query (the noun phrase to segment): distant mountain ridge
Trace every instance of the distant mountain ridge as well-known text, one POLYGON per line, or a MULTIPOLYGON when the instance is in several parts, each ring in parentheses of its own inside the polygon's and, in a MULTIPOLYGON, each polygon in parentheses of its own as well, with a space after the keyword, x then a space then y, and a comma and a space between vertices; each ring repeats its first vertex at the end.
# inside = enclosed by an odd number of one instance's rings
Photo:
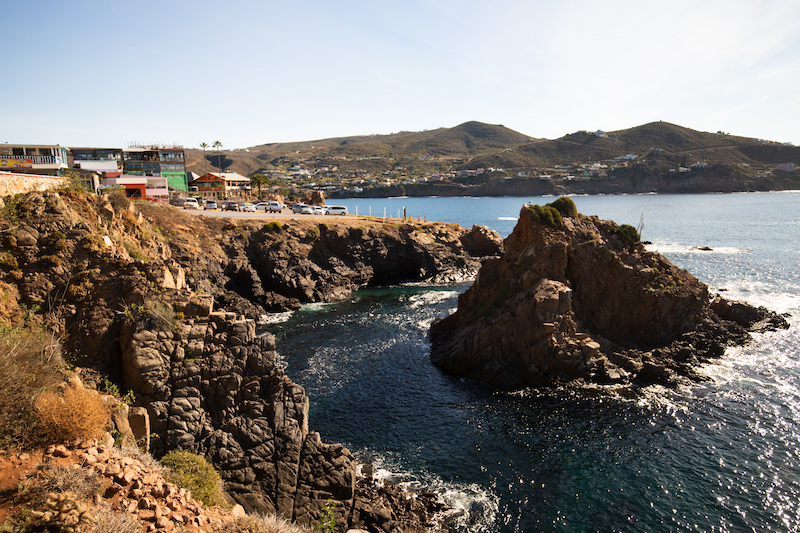
MULTIPOLYGON (((452 167, 457 169, 478 168, 520 169, 608 160, 631 154, 643 157, 649 155, 680 164, 691 164, 698 161, 732 164, 759 165, 793 162, 800 163, 800 148, 767 141, 721 133, 701 132, 666 122, 654 122, 615 132, 576 132, 554 140, 536 139, 503 126, 470 121, 451 128, 441 128, 426 131, 344 137, 298 142, 263 144, 244 149, 219 152, 222 168, 247 175, 260 170, 287 163, 317 161, 319 165, 330 165, 332 161, 350 161, 339 166, 376 171, 389 168, 405 159, 414 160, 417 167, 434 168, 452 167)), ((187 169, 199 173, 216 169, 217 152, 210 148, 205 153, 207 162, 203 160, 203 150, 187 149, 187 169)))

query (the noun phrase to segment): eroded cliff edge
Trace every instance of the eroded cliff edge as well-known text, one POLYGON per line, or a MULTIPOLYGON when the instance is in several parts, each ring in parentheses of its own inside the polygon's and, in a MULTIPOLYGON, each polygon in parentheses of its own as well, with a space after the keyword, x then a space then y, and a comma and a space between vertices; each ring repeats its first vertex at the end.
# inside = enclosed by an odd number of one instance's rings
POLYGON ((675 385, 683 379, 699 380, 698 364, 723 354, 728 345, 747 343, 750 331, 789 327, 785 319, 768 310, 711 296, 706 285, 659 254, 646 251, 633 227, 578 214, 572 202, 563 198, 554 205, 523 207, 513 233, 505 240, 505 255, 485 262, 472 287, 459 297, 457 312, 431 325, 431 362, 450 373, 507 387, 543 386, 569 382, 675 385))
MULTIPOLYGON (((309 525, 329 499, 336 504, 337 523, 368 529, 389 531, 403 526, 404 519, 390 503, 398 495, 357 486, 355 459, 342 445, 324 443, 308 425, 308 396, 276 365, 274 338, 256 334, 256 320, 268 311, 292 309, 304 302, 336 300, 366 285, 411 280, 460 280, 475 275, 482 257, 500 252, 500 237, 484 228, 465 229, 440 223, 384 223, 360 219, 339 223, 318 220, 264 221, 236 221, 189 215, 170 207, 97 197, 74 191, 55 193, 34 193, 5 198, 2 221, 2 254, 0 258, 0 320, 6 323, 40 322, 59 335, 86 383, 98 383, 104 375, 136 394, 136 403, 149 411, 151 446, 156 454, 175 448, 202 453, 220 470, 227 492, 248 511, 273 512, 309 525)), ((425 521, 425 505, 407 511, 425 521)))

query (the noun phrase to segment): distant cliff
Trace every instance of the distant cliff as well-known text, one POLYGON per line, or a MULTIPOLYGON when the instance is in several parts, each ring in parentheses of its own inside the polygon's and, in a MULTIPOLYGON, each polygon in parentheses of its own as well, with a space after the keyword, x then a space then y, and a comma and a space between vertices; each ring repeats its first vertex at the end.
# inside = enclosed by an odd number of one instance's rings
POLYGON ((766 310, 710 297, 706 286, 659 254, 645 251, 634 228, 577 214, 571 201, 561 198, 559 207, 571 204, 563 213, 551 206, 525 206, 521 211, 519 221, 512 234, 506 239, 504 256, 484 263, 473 286, 459 297, 457 312, 433 324, 431 331, 431 361, 447 372, 508 387, 539 386, 575 381, 602 383, 660 383, 672 386, 684 378, 698 379, 696 368, 700 362, 721 355, 729 344, 747 342, 747 328, 787 327, 786 320, 766 310))

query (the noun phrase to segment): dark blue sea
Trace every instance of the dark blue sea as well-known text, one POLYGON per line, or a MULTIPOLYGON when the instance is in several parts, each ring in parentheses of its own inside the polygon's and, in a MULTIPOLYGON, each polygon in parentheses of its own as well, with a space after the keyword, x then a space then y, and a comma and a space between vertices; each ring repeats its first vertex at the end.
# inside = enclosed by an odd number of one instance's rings
MULTIPOLYGON (((674 390, 657 387, 621 390, 601 387, 580 391, 566 389, 505 391, 443 374, 429 362, 428 327, 434 319, 455 311, 457 295, 469 285, 437 286, 413 284, 364 290, 345 302, 307 305, 293 314, 276 315, 267 329, 276 335, 279 354, 291 378, 304 386, 311 401, 310 428, 319 431, 326 442, 344 442, 361 460, 372 462, 383 479, 437 492, 457 511, 451 522, 455 530, 464 532, 717 531, 800 531, 800 203, 800 192, 716 195, 662 195, 573 197, 580 212, 636 226, 643 222, 643 238, 677 265, 690 271, 714 291, 789 314, 790 330, 756 335, 752 345, 729 349, 723 358, 701 370, 711 380, 674 390)), ((394 216, 406 209, 407 215, 469 226, 480 223, 508 236, 524 202, 547 203, 555 198, 411 198, 342 200, 353 213, 394 216)))

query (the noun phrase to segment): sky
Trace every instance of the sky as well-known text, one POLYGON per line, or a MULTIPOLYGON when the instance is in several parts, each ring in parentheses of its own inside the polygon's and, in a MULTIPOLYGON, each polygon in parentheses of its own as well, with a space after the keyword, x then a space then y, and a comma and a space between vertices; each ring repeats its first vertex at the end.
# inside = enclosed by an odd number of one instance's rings
POLYGON ((0 121, 0 143, 57 144, 75 147, 128 147, 130 142, 173 143, 192 149, 218 140, 226 150, 263 144, 452 127, 471 120, 502 125, 532 137, 553 139, 580 130, 614 131, 662 120, 693 129, 800 144, 800 1, 664 0, 340 0, 335 2, 318 0, 135 0, 0 0, 5 21, 1 44, 6 72, 0 91, 4 103, 0 121))

